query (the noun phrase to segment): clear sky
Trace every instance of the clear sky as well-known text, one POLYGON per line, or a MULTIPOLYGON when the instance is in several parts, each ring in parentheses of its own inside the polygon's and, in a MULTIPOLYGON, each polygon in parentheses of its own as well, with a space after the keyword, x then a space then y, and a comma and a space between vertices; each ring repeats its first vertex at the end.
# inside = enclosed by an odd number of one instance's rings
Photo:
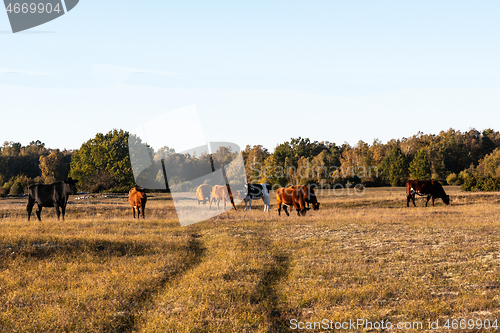
MULTIPOLYGON (((53 21, 21 33, 12 34, 6 12, 0 10, 0 141, 15 141, 24 144, 38 139, 51 148, 76 148, 99 132, 107 132, 115 127, 131 131, 142 123, 175 109, 196 105, 207 141, 230 141, 240 145, 261 144, 270 149, 292 137, 307 137, 313 140, 356 144, 359 139, 370 143, 376 138, 385 141, 422 132, 434 134, 451 127, 465 131, 472 127, 500 129, 500 2, 496 1, 225 1, 104 1, 82 0, 72 11, 53 21)), ((174 126, 166 126, 165 131, 188 135, 174 126)))

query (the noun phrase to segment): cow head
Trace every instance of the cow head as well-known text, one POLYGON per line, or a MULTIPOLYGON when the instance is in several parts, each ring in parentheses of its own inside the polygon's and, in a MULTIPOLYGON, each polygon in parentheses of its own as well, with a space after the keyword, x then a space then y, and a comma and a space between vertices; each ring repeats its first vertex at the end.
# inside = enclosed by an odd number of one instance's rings
POLYGON ((310 204, 312 205, 313 210, 319 210, 320 203, 318 203, 317 198, 312 187, 309 187, 307 196, 305 201, 310 204))
POLYGON ((232 191, 234 192, 233 195, 234 199, 241 200, 245 199, 244 198, 243 193, 242 195, 242 191, 232 191))
POLYGON ((443 202, 447 205, 451 204, 450 203, 450 199, 449 195, 446 195, 442 197, 443 202))
POLYGON ((77 194, 78 191, 76 186, 77 180, 76 181, 74 180, 70 177, 67 178, 67 179, 62 182, 67 185, 65 186, 70 189, 70 194, 77 194))
POLYGON ((143 192, 146 190, 144 188, 136 185, 135 187, 134 187, 137 192, 143 192))
POLYGON ((304 207, 305 208, 300 210, 300 215, 305 216, 308 210, 309 210, 312 208, 304 207))

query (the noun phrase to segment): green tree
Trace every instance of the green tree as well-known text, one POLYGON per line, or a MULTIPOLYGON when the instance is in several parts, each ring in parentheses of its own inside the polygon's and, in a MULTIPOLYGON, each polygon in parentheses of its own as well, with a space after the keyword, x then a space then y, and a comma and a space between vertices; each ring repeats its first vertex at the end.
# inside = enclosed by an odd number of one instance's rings
POLYGON ((74 179, 78 180, 80 188, 93 192, 97 192, 105 190, 122 191, 128 191, 128 188, 134 185, 134 179, 131 166, 128 148, 128 141, 129 133, 122 130, 118 130, 114 129, 106 134, 98 133, 95 138, 89 140, 80 147, 72 156, 69 175, 74 179))
POLYGON ((393 147, 389 153, 385 157, 382 162, 380 167, 382 174, 383 179, 387 182, 393 186, 403 186, 408 178, 408 164, 407 160, 399 147, 393 147))
POLYGON ((421 148, 417 153, 410 164, 409 170, 410 172, 410 178, 418 180, 425 180, 430 178, 431 171, 428 158, 427 152, 425 148, 421 148))

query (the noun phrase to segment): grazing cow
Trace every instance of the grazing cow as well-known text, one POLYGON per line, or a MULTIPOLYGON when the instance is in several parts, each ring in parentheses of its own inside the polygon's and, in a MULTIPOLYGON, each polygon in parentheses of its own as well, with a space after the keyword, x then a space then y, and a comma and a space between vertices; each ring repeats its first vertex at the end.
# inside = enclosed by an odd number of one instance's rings
POLYGON ((313 210, 318 210, 320 205, 317 201, 316 195, 311 187, 302 185, 295 186, 291 186, 287 188, 279 188, 276 193, 277 197, 278 212, 280 216, 282 203, 283 205, 283 209, 288 217, 289 215, 287 207, 293 207, 296 209, 298 216, 304 216, 309 209, 310 209, 309 204, 313 205, 312 206, 313 210))
POLYGON ((135 211, 137 208, 137 217, 139 220, 141 212, 142 209, 142 216, 144 220, 145 218, 145 206, 147 201, 147 197, 144 188, 136 186, 129 191, 129 195, 128 200, 131 206, 132 206, 133 214, 133 218, 135 218, 135 211))
POLYGON ((309 208, 309 206, 311 203, 313 210, 319 210, 320 203, 317 200, 317 198, 312 187, 308 186, 301 186, 306 188, 304 189, 305 193, 308 192, 304 198, 305 202, 306 208, 309 208))
POLYGON ((206 201, 210 199, 210 186, 207 184, 203 184, 199 186, 196 191, 196 197, 199 205, 201 201, 204 205, 206 202, 206 201))
POLYGON ((28 200, 27 209, 29 222, 32 211, 32 209, 35 203, 37 204, 36 214, 39 221, 41 221, 41 215, 42 207, 55 207, 58 221, 61 213, 64 222, 66 206, 68 201, 69 195, 77 193, 76 182, 71 178, 67 178, 65 181, 48 184, 33 184, 28 187, 28 200))
POLYGON ((247 205, 249 202, 249 210, 251 210, 252 202, 253 199, 262 199, 264 203, 264 211, 269 211, 270 205, 269 193, 272 189, 272 184, 261 183, 263 184, 245 184, 246 191, 246 195, 244 199, 245 203, 245 212, 247 209, 247 205))
POLYGON ((211 207, 211 205, 214 200, 217 202, 217 211, 219 208, 219 204, 222 199, 224 203, 224 209, 226 209, 226 201, 232 202, 231 203, 235 211, 237 209, 236 208, 233 201, 233 198, 231 190, 229 186, 218 185, 214 185, 216 186, 213 186, 210 201, 209 210, 211 207))
POLYGON ((442 186, 438 181, 434 180, 409 180, 406 182, 407 204, 407 208, 411 199, 415 207, 415 194, 422 196, 427 196, 426 204, 425 205, 426 207, 431 198, 433 207, 435 199, 440 198, 443 200, 444 204, 449 205, 450 201, 449 195, 446 194, 442 186))

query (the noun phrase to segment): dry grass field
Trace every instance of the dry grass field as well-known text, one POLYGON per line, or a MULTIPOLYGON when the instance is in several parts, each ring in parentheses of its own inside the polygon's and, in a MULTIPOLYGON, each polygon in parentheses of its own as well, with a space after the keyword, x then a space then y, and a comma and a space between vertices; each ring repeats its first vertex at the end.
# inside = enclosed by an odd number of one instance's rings
MULTIPOLYGON (((148 201, 145 220, 133 220, 131 210, 124 195, 101 195, 81 200, 71 197, 65 221, 56 221, 53 209, 43 209, 42 222, 26 220, 26 198, 5 198, 0 200, 0 332, 309 332, 334 331, 323 327, 300 331, 297 325, 311 325, 324 320, 341 323, 362 319, 373 322, 391 322, 395 332, 397 322, 414 324, 404 332, 428 331, 428 322, 438 322, 439 328, 431 332, 447 332, 445 320, 458 319, 475 320, 472 331, 480 331, 475 323, 500 320, 500 193, 463 193, 456 187, 444 187, 453 200, 451 206, 444 206, 440 199, 434 207, 425 207, 421 198, 415 207, 407 208, 404 188, 383 188, 367 189, 364 195, 319 195, 321 210, 308 212, 306 217, 278 216, 275 197, 271 197, 271 213, 262 212, 262 201, 255 202, 252 212, 230 211, 210 220, 185 227, 179 227, 171 199, 165 194, 152 194, 148 201)), ((342 331, 370 331, 366 326, 349 328, 342 331)))

